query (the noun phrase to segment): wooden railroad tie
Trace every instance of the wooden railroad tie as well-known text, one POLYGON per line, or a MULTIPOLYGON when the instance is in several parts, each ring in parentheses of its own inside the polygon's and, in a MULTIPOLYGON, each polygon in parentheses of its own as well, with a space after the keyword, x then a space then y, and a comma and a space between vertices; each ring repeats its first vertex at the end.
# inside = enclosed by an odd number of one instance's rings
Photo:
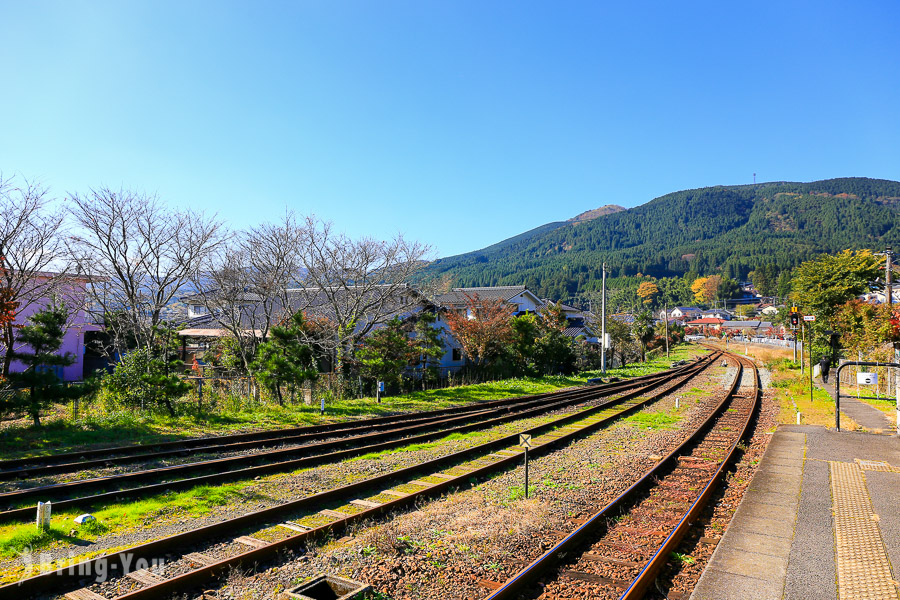
POLYGON ((503 583, 497 582, 482 578, 477 581, 477 585, 485 588, 490 590, 494 590, 498 589, 502 587, 503 583))
POLYGON ((139 570, 130 572, 126 574, 126 576, 140 583, 149 586, 153 586, 166 580, 162 577, 146 569, 141 569, 139 570))
POLYGON ((197 552, 193 553, 185 554, 184 558, 194 563, 205 566, 218 562, 214 558, 207 555, 200 553, 197 552))
POLYGON ((383 490, 381 493, 398 497, 405 497, 410 495, 407 493, 397 491, 390 489, 392 490, 383 490))
POLYGON ((376 508, 382 506, 383 503, 374 502, 366 500, 359 499, 355 499, 348 502, 351 504, 367 508, 376 508))
POLYGON ((236 538, 235 537, 235 541, 242 544, 253 547, 258 548, 268 545, 268 542, 249 536, 241 536, 236 538))
POLYGON ((291 522, 278 523, 279 527, 301 533, 304 533, 311 530, 313 528, 291 522))
POLYGON ((629 533, 633 533, 637 535, 644 535, 660 537, 665 537, 669 534, 663 531, 655 530, 648 530, 642 529, 635 527, 621 526, 617 529, 629 533))
POLYGON ((436 484, 434 484, 428 483, 421 480, 413 480, 409 482, 409 484, 414 485, 427 487, 431 487, 436 484))
POLYGON ((631 567, 638 567, 641 565, 637 562, 591 553, 584 553, 581 558, 589 561, 605 563, 631 567))
POLYGON ((454 476, 445 474, 443 473, 434 473, 430 476, 446 479, 454 479, 454 476))
POLYGON ((349 514, 329 509, 324 509, 319 511, 319 514, 330 517, 338 519, 344 519, 350 516, 349 514))
POLYGON ((700 537, 699 542, 705 544, 713 546, 716 546, 718 542, 721 538, 700 537))
POLYGON ((630 582, 622 580, 610 578, 590 573, 570 570, 560 570, 560 576, 570 579, 572 579, 607 585, 622 589, 626 589, 630 584, 630 582))
POLYGON ((107 600, 107 598, 94 592, 87 588, 83 588, 65 594, 65 598, 69 600, 107 600))

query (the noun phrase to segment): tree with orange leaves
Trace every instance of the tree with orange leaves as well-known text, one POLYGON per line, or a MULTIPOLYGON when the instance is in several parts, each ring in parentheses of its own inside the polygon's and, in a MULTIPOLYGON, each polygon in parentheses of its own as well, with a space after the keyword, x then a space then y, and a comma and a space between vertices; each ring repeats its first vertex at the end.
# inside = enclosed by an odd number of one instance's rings
MULTIPOLYGON (((15 293, 10 287, 0 287, 0 344, 4 349, 4 356, 12 349, 15 336, 14 336, 16 313, 20 303, 15 300, 15 293)), ((3 276, 6 272, 5 262, 5 257, 0 254, 0 281, 6 280, 3 276)), ((5 382, 2 371, 0 371, 0 382, 5 382)))
POLYGON ((502 355, 513 334, 510 322, 513 310, 509 304, 499 299, 482 299, 476 294, 470 296, 466 294, 466 309, 458 312, 448 311, 444 317, 451 331, 460 344, 467 357, 479 371, 483 371, 497 358, 502 355))

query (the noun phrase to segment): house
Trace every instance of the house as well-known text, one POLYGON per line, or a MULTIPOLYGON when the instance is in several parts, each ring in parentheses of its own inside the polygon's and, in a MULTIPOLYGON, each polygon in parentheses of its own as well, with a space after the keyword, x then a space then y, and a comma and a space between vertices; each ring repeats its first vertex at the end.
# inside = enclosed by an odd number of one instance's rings
POLYGON ((713 309, 708 309, 701 312, 700 318, 712 318, 721 319, 727 321, 734 319, 734 314, 727 310, 722 308, 711 308, 713 309))
MULTIPOLYGON (((880 290, 860 295, 859 299, 872 304, 884 304, 887 300, 887 295, 885 291, 880 290)), ((900 304, 900 286, 895 285, 892 291, 892 304, 900 304)))
POLYGON ((702 310, 696 307, 679 307, 675 306, 669 313, 669 318, 680 322, 684 322, 700 317, 702 310))
POLYGON ((774 304, 762 303, 757 306, 757 313, 767 316, 773 316, 778 314, 779 312, 778 308, 774 304))
POLYGON ((445 309, 459 311, 466 310, 470 301, 476 298, 480 300, 499 300, 512 306, 514 315, 518 315, 537 312, 545 305, 546 301, 539 298, 524 286, 494 286, 489 287, 455 288, 446 293, 436 295, 434 299, 435 304, 445 309))
MULTIPOLYGON (((574 339, 581 337, 586 342, 590 344, 600 344, 600 339, 592 324, 593 314, 584 312, 575 307, 559 302, 557 303, 552 303, 561 308, 565 315, 567 320, 567 327, 563 332, 565 335, 574 339)), ((553 302, 547 299, 543 299, 545 306, 553 302)))
POLYGON ((721 328, 723 332, 735 334, 744 334, 752 336, 767 335, 773 332, 773 325, 771 322, 759 320, 748 320, 746 321, 731 321, 722 323, 721 328))
MULTIPOLYGON (((76 360, 72 365, 51 367, 62 381, 81 381, 89 373, 85 373, 85 337, 88 332, 102 331, 102 328, 92 323, 87 313, 86 286, 91 280, 87 277, 72 275, 61 275, 57 273, 42 273, 35 277, 49 283, 53 278, 58 281, 52 285, 55 300, 66 306, 69 316, 59 354, 71 353, 76 360)), ((51 304, 51 298, 43 297, 31 302, 16 314, 14 327, 27 324, 28 318, 51 304)), ((10 366, 10 372, 22 372, 26 367, 23 363, 13 360, 10 366)), ((14 349, 27 352, 29 348, 13 343, 14 349)), ((5 346, 0 342, 0 357, 7 353, 5 346)))
POLYGON ((719 332, 723 323, 725 323, 724 319, 714 318, 701 318, 690 321, 685 324, 686 327, 693 328, 707 335, 719 332))
MULTIPOLYGON (((451 334, 435 303, 428 300, 417 290, 406 285, 347 286, 340 288, 294 288, 284 290, 280 297, 266 300, 254 294, 244 292, 232 294, 234 306, 240 311, 241 325, 245 334, 263 337, 266 327, 278 323, 283 317, 301 311, 310 319, 334 320, 334 305, 331 301, 345 293, 348 297, 348 305, 359 299, 368 300, 373 309, 369 315, 363 314, 355 326, 357 331, 369 329, 375 331, 394 318, 407 319, 423 311, 433 311, 437 317, 433 327, 440 330, 445 351, 438 363, 442 375, 462 369, 466 362, 460 345, 451 334), (359 297, 349 298, 358 291, 359 297)), ((233 334, 216 313, 205 311, 206 303, 197 293, 180 299, 188 305, 189 315, 195 315, 183 323, 179 334, 182 338, 182 359, 188 364, 217 338, 229 337, 233 334)), ((324 364, 320 366, 328 371, 331 367, 324 364)), ((204 293, 214 295, 215 290, 204 293)))
POLYGON ((503 286, 460 288, 454 288, 446 293, 436 295, 434 300, 437 305, 446 310, 467 311, 470 301, 476 298, 480 300, 499 300, 510 305, 513 316, 538 313, 546 307, 552 304, 561 308, 567 319, 567 327, 564 333, 573 339, 582 336, 589 343, 599 343, 599 338, 592 328, 587 315, 578 308, 544 298, 540 298, 523 286, 503 286))

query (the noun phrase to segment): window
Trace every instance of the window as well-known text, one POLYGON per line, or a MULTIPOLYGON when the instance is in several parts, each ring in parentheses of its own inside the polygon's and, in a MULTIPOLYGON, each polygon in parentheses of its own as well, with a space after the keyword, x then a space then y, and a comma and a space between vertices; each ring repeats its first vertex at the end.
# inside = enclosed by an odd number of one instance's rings
POLYGON ((452 351, 452 360, 455 361, 461 361, 462 359, 462 354, 461 349, 457 348, 453 348, 452 351))

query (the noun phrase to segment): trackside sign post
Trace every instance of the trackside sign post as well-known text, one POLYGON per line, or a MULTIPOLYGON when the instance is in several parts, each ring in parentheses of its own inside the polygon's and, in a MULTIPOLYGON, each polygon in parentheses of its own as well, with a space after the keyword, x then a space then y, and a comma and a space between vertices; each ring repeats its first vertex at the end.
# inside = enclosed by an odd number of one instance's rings
POLYGON ((525 482, 524 487, 526 500, 528 498, 529 476, 528 449, 532 447, 532 436, 529 434, 520 434, 519 439, 519 446, 524 449, 524 462, 525 482))

